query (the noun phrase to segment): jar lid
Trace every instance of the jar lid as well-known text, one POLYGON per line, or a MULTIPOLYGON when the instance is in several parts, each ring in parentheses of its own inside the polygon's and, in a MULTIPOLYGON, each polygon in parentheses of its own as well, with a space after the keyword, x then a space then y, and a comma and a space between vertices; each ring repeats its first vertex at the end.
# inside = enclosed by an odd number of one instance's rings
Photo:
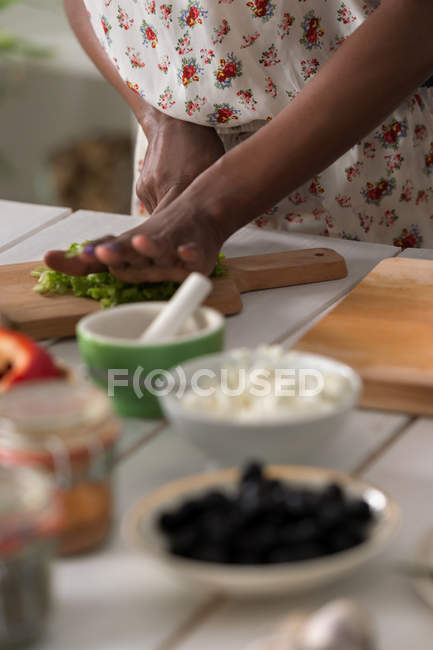
POLYGON ((53 535, 57 530, 60 523, 60 516, 53 485, 47 476, 30 468, 5 466, 0 465, 0 554, 5 555, 15 551, 21 546, 33 540, 53 535))
POLYGON ((71 456, 92 454, 94 450, 113 443, 119 431, 119 426, 113 416, 110 401, 102 392, 88 385, 71 384, 63 381, 45 381, 31 383, 16 388, 0 397, 0 458, 14 454, 32 454, 34 460, 44 462, 60 450, 66 450, 71 456))

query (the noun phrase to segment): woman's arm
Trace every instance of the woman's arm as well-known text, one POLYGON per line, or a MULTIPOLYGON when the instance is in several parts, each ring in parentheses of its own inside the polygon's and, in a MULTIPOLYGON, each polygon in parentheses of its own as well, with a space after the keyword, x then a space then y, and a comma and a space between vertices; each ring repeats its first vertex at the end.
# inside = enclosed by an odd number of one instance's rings
POLYGON ((328 166, 374 128, 433 73, 433 0, 382 0, 381 6, 348 38, 292 103, 264 128, 249 139, 229 152, 192 184, 181 200, 205 209, 214 219, 224 238, 266 210, 328 166))
POLYGON ((83 0, 64 0, 64 6, 70 25, 82 47, 101 73, 121 95, 131 108, 140 124, 152 124, 152 120, 159 118, 161 113, 155 109, 136 94, 131 91, 124 82, 102 46, 98 40, 92 27, 83 0))
POLYGON ((137 186, 137 193, 149 212, 167 205, 187 187, 191 181, 218 159, 224 152, 221 142, 212 129, 169 117, 153 107, 130 89, 126 85, 95 35, 83 0, 64 0, 64 6, 71 26, 77 38, 88 55, 102 74, 112 85, 129 105, 146 135, 149 145, 142 173, 137 186), (178 155, 173 157, 173 150, 178 155))
MULTIPOLYGON (((192 270, 210 272, 223 242, 234 232, 286 196, 328 166, 375 127, 433 72, 433 0, 382 0, 381 5, 346 41, 292 103, 264 128, 226 154, 195 179, 184 192, 165 209, 152 216, 144 225, 112 240, 110 247, 102 245, 95 248, 96 259, 105 264, 120 278, 132 282, 172 279, 179 280, 192 270)), ((68 272, 80 274, 88 270, 92 258, 83 254, 80 260, 69 262, 68 272)), ((59 269, 59 257, 49 255, 46 262, 59 269)))

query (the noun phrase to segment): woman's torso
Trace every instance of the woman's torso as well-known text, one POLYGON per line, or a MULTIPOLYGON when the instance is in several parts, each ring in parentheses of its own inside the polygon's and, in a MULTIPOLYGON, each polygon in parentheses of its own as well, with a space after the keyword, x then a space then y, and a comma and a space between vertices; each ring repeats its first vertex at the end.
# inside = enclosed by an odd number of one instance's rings
POLYGON ((197 123, 229 128, 272 117, 279 113, 315 75, 326 60, 381 2, 377 0, 328 0, 292 0, 175 0, 164 2, 160 0, 120 0, 85 0, 95 30, 101 42, 127 84, 150 103, 173 117, 197 123))
MULTIPOLYGON (((232 147, 236 142, 236 132, 243 139, 243 131, 254 130, 281 111, 317 73, 325 62, 341 44, 381 3, 376 0, 165 0, 85 0, 96 34, 127 84, 154 106, 176 118, 216 127, 221 134, 226 133, 232 147)), ((309 181, 259 220, 259 224, 304 231, 309 226, 322 234, 408 246, 433 246, 433 89, 423 88, 409 97, 380 125, 320 174, 309 181)))

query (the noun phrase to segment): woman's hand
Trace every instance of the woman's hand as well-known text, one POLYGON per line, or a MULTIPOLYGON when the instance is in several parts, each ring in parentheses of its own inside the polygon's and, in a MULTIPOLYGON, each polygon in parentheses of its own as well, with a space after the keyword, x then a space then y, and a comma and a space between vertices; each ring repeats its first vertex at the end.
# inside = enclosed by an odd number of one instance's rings
POLYGON ((130 282, 170 280, 182 280, 190 271, 195 270, 209 274, 213 270, 223 239, 217 236, 210 219, 200 209, 201 199, 194 208, 188 199, 177 202, 175 208, 167 209, 198 176, 224 154, 223 145, 213 129, 192 124, 148 112, 144 128, 149 141, 149 145, 140 178, 137 185, 137 193, 148 211, 154 214, 142 225, 117 237, 110 235, 88 243, 80 256, 72 258, 65 257, 64 251, 50 251, 45 258, 47 265, 58 271, 72 275, 82 275, 109 270, 118 278, 130 282))
POLYGON ((72 28, 84 49, 104 76, 127 102, 144 131, 149 143, 142 172, 137 187, 137 193, 150 213, 166 205, 177 196, 203 171, 215 162, 224 152, 223 145, 213 129, 174 119, 156 109, 135 93, 130 90, 105 52, 92 29, 85 4, 82 0, 64 0, 64 6, 72 28))
POLYGON ((146 114, 146 119, 142 125, 149 143, 140 177, 137 184, 137 195, 150 214, 165 207, 181 194, 192 181, 224 154, 224 148, 220 139, 212 128, 197 125, 184 121, 171 118, 157 111, 146 114))
POLYGON ((216 220, 203 207, 199 196, 194 198, 187 192, 172 202, 165 208, 161 208, 141 225, 117 237, 111 235, 86 245, 83 252, 77 257, 69 258, 65 257, 64 251, 50 251, 45 258, 46 263, 52 268, 71 275, 80 275, 108 270, 119 279, 131 283, 159 281, 167 280, 180 282, 191 272, 195 270, 209 276, 214 268, 225 237, 216 220))
POLYGON ((171 207, 172 202, 176 200, 190 184, 224 154, 223 145, 213 129, 174 119, 157 110, 128 88, 99 42, 90 24, 84 0, 64 0, 65 9, 72 28, 84 49, 100 71, 127 102, 145 133, 149 143, 142 171, 137 186, 137 193, 148 211, 155 214, 137 229, 118 237, 109 235, 88 244, 84 253, 74 258, 65 257, 64 251, 50 251, 46 256, 46 263, 58 271, 73 275, 83 275, 110 269, 117 277, 134 282, 145 280, 182 279, 191 270, 212 271, 222 240, 202 209, 204 197, 209 193, 207 183, 194 199, 184 198, 181 203, 171 207))

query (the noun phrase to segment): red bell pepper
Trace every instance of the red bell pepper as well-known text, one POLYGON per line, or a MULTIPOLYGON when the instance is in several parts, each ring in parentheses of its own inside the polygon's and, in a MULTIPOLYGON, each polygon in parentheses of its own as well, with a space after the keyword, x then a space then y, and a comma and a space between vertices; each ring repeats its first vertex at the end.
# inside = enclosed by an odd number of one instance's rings
POLYGON ((47 351, 38 345, 30 338, 22 334, 2 328, 0 328, 0 393, 5 392, 14 385, 20 382, 47 379, 59 378, 64 376, 64 372, 56 366, 55 362, 47 351))

